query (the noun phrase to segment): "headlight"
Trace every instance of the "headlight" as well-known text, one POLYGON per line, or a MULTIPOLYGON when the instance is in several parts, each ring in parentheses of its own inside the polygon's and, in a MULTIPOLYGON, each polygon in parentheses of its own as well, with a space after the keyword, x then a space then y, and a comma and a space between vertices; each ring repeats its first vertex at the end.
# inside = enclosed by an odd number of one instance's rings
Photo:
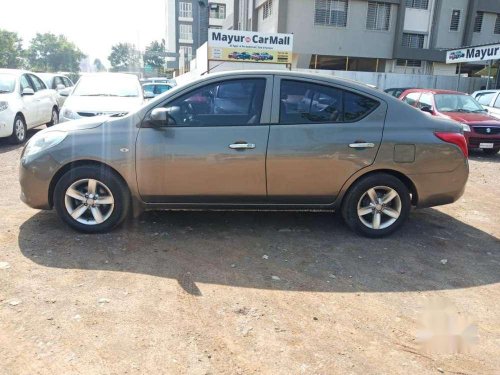
POLYGON ((0 111, 3 111, 7 109, 8 107, 8 102, 4 101, 0 101, 0 111))
POLYGON ((469 125, 462 123, 461 122, 462 130, 465 132, 471 132, 471 129, 469 125))
POLYGON ((63 141, 67 135, 67 132, 57 131, 49 131, 39 134, 35 135, 27 144, 22 157, 28 157, 55 146, 63 141))
POLYGON ((75 112, 69 109, 64 109, 62 114, 64 118, 71 119, 77 119, 81 117, 75 112))

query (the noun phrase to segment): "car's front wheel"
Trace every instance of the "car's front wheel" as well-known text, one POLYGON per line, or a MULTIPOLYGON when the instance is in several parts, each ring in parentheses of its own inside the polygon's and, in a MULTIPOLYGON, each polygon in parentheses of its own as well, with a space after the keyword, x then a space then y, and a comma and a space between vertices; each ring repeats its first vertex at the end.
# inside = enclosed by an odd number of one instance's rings
POLYGON ((26 139, 27 135, 27 127, 25 122, 22 116, 20 115, 16 115, 15 120, 14 118, 13 130, 12 134, 9 139, 11 143, 15 144, 19 144, 23 143, 26 139))
POLYGON ((491 156, 497 154, 500 150, 500 148, 494 148, 490 149, 483 149, 483 153, 488 156, 491 156))
POLYGON ((391 234, 401 226, 408 217, 411 206, 410 194, 408 189, 404 183, 396 177, 383 173, 368 176, 358 181, 349 191, 344 200, 342 208, 342 213, 345 221, 350 228, 356 232, 368 237, 382 237, 391 234))
POLYGON ((54 190, 54 205, 58 214, 64 222, 74 229, 88 233, 108 232, 124 221, 129 210, 130 195, 126 186, 119 176, 109 168, 93 166, 80 166, 66 172, 58 181, 54 190))

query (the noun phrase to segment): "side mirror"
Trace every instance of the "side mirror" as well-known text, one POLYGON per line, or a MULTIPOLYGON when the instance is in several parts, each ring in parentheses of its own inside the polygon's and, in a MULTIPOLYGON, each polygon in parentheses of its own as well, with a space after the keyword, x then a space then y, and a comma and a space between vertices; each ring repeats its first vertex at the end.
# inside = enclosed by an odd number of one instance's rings
POLYGON ((56 87, 56 91, 61 91, 65 89, 66 87, 62 84, 58 84, 56 87))
POLYGON ((66 88, 65 88, 59 91, 59 95, 63 96, 64 97, 68 97, 70 94, 72 90, 72 88, 70 87, 66 88))
POLYGON ((151 99, 155 97, 154 93, 148 90, 146 91, 144 91, 144 99, 151 99))
POLYGON ((21 95, 24 96, 34 95, 35 93, 33 89, 31 88, 24 88, 21 95))
POLYGON ((422 106, 421 109, 421 111, 426 112, 432 114, 434 113, 432 107, 430 106, 422 106))
POLYGON ((170 111, 172 111, 168 108, 160 107, 153 109, 153 110, 150 115, 150 121, 149 121, 153 127, 159 127, 166 126, 172 123, 172 120, 168 119, 170 118, 170 111))

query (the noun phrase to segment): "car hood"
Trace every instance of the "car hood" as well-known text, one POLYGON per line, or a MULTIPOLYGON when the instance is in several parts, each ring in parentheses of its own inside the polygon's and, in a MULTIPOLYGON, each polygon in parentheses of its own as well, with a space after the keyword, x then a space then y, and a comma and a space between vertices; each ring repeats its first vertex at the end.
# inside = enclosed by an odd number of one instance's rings
POLYGON ((78 119, 79 120, 73 120, 57 124, 46 129, 41 131, 78 131, 92 129, 98 127, 110 119, 108 116, 94 116, 94 117, 78 119))
POLYGON ((7 101, 11 99, 15 94, 16 93, 0 93, 0 101, 7 101))
POLYGON ((71 96, 66 99, 64 107, 70 109, 75 112, 99 112, 106 113, 129 112, 134 110, 143 104, 143 99, 140 97, 99 97, 71 96))
POLYGON ((490 126, 500 126, 500 121, 496 118, 487 114, 481 113, 473 113, 451 112, 447 112, 445 113, 441 113, 441 116, 452 120, 468 124, 475 125, 482 125, 482 124, 490 126))

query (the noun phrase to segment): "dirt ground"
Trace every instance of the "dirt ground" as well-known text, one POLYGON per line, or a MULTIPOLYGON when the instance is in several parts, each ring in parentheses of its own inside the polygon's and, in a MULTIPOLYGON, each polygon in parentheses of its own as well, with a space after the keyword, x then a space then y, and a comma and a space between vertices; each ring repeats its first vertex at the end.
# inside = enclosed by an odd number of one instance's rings
POLYGON ((19 200, 18 161, 21 149, 0 141, 0 374, 425 374, 500 374, 500 155, 489 159, 478 153, 471 155, 471 172, 465 195, 456 204, 412 212, 409 222, 396 235, 377 241, 354 236, 337 217, 327 213, 152 212, 107 235, 81 235, 66 228, 52 212, 41 212, 28 208, 19 200))

